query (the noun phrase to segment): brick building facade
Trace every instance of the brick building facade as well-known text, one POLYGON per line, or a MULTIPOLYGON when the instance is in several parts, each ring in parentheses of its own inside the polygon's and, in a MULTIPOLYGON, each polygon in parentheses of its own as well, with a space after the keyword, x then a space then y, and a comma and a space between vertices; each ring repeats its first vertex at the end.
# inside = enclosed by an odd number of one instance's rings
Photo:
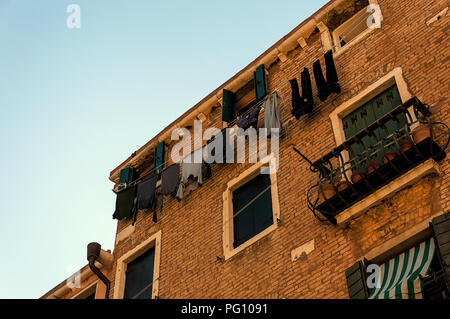
MULTIPOLYGON (((237 111, 255 102, 254 73, 258 66, 263 65, 267 97, 277 92, 281 126, 279 141, 278 171, 269 176, 273 216, 272 224, 238 247, 231 247, 233 217, 228 217, 230 207, 233 214, 233 204, 227 196, 253 178, 260 163, 211 164, 211 177, 203 181, 202 187, 194 187, 179 201, 171 196, 164 196, 162 210, 157 209, 157 222, 152 221, 153 213, 138 211, 134 225, 131 219, 119 220, 111 262, 99 268, 111 281, 109 298, 123 298, 126 283, 127 265, 152 247, 154 253, 152 296, 165 299, 179 298, 347 298, 362 294, 360 289, 351 287, 361 260, 381 264, 430 238, 435 238, 438 224, 449 224, 450 197, 449 162, 447 156, 428 157, 362 196, 328 219, 316 208, 315 212, 323 221, 319 221, 308 207, 308 190, 319 182, 319 173, 311 170, 311 165, 294 151, 294 147, 312 161, 318 160, 349 138, 341 123, 351 113, 393 85, 397 87, 401 105, 414 97, 429 107, 431 121, 450 125, 449 98, 449 58, 447 1, 377 0, 333 0, 303 22, 232 78, 185 113, 110 173, 110 178, 118 189, 121 170, 132 167, 138 176, 143 176, 154 169, 155 148, 163 141, 165 146, 165 166, 173 164, 169 154, 176 141, 171 141, 171 131, 176 128, 187 128, 192 132, 194 119, 202 121, 203 128, 216 127, 222 129, 226 124, 222 121, 223 89, 233 92, 237 111), (319 99, 313 69, 313 63, 319 60, 324 71, 324 54, 331 49, 339 81, 341 93, 331 93, 324 102, 319 99), (290 80, 297 78, 300 85, 300 73, 306 67, 310 70, 314 103, 312 111, 298 118, 292 115, 292 94, 290 80), (368 28, 360 25, 369 18, 366 9, 369 4, 378 5, 381 11, 381 28, 368 28)), ((105 285, 85 266, 81 271, 81 288, 69 288, 64 281, 42 298, 62 298, 87 297, 86 289, 96 290, 96 298, 104 298, 105 285)), ((449 266, 445 243, 437 239, 436 246, 444 271, 449 266)), ((446 136, 435 131, 434 142, 443 148, 446 136)), ((264 126, 264 110, 259 114, 258 127, 264 126)))

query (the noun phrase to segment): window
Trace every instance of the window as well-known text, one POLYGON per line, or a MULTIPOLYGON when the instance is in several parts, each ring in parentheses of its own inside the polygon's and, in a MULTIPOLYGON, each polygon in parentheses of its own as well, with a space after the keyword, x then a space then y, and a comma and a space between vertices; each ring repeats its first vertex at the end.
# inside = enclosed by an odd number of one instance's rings
POLYGON ((227 187, 223 194, 223 246, 225 259, 228 259, 243 250, 270 233, 278 227, 278 222, 280 215, 277 184, 276 168, 276 160, 275 155, 271 154, 252 166, 227 183, 227 187))
MULTIPOLYGON (((358 133, 402 103, 399 92, 396 85, 394 85, 379 94, 342 119, 346 139, 349 139, 358 133)), ((382 140, 386 151, 392 150, 397 151, 393 144, 393 139, 387 140, 383 140, 384 138, 405 125, 408 122, 404 113, 397 115, 398 122, 391 120, 386 123, 386 129, 378 128, 373 132, 375 136, 366 136, 361 139, 364 145, 358 144, 352 144, 350 158, 355 159, 358 155, 364 152, 366 147, 371 154, 376 153, 372 156, 371 160, 382 162, 383 153, 379 151, 381 146, 380 144, 382 140)))
POLYGON ((159 271, 161 248, 161 231, 158 231, 143 242, 120 257, 117 262, 117 266, 115 278, 115 285, 113 295, 115 299, 129 298, 142 299, 156 298, 158 296, 159 282, 159 271))
POLYGON ((367 21, 371 13, 367 11, 367 7, 355 14, 355 15, 340 26, 333 32, 333 37, 336 49, 337 50, 345 46, 353 40, 354 40, 365 31, 369 29, 368 28, 367 21))
POLYGON ((351 299, 435 299, 448 299, 450 293, 446 279, 448 275, 447 261, 450 254, 448 236, 450 232, 450 211, 444 214, 426 219, 404 232, 384 242, 367 253, 365 257, 346 270, 346 277, 349 295, 351 299), (373 265, 379 265, 378 274, 374 269, 373 265))
POLYGON ((234 240, 233 245, 235 248, 273 224, 273 220, 272 201, 270 191, 271 185, 269 175, 265 174, 261 174, 250 181, 233 192, 233 222, 234 240))
POLYGON ((154 270, 155 248, 153 247, 146 252, 128 264, 126 272, 126 279, 124 295, 124 299, 150 299, 152 295, 153 275, 154 270))

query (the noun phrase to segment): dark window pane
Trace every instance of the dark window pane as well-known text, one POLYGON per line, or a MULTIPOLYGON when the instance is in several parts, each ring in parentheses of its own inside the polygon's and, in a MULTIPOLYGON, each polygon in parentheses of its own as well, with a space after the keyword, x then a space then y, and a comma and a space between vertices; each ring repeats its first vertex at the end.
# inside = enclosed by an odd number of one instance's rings
POLYGON ((151 287, 147 291, 143 292, 144 288, 145 288, 152 284, 153 280, 154 261, 155 255, 155 251, 154 246, 146 252, 127 265, 126 278, 124 297, 126 299, 130 299, 136 297, 140 299, 146 297, 151 298, 151 287), (138 296, 136 295, 141 294, 138 296))
POLYGON ((254 236, 273 224, 273 219, 272 204, 270 184, 270 176, 266 174, 260 174, 252 180, 235 191, 233 193, 233 209, 234 217, 233 221, 234 237, 234 246, 236 247, 254 236), (259 196, 255 201, 254 199, 259 195, 259 196))

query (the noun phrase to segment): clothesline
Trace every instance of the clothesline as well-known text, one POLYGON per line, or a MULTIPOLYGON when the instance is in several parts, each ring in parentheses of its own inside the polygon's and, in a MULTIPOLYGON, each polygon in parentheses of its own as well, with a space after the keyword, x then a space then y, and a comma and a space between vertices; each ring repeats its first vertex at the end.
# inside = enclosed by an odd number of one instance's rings
MULTIPOLYGON (((155 176, 154 171, 159 169, 162 168, 160 172, 158 173, 161 173, 170 167, 176 164, 180 164, 184 159, 190 156, 191 156, 201 149, 209 145, 208 144, 213 141, 211 139, 207 141, 207 143, 200 148, 198 148, 189 154, 184 157, 181 161, 174 162, 172 165, 166 166, 164 166, 170 162, 170 160, 165 161, 159 165, 155 167, 154 167, 148 172, 138 178, 134 181, 126 185, 127 188, 136 185, 145 178, 149 177, 150 178, 154 176, 155 176)), ((240 117, 246 116, 248 114, 257 107, 260 106, 275 93, 278 95, 277 91, 275 91, 270 94, 268 94, 261 100, 256 104, 250 108, 250 109, 243 113, 240 117)), ((113 192, 117 194, 118 193, 113 190, 113 192)), ((237 120, 237 119, 233 121, 234 122, 238 121, 237 120)))
MULTIPOLYGON (((274 94, 275 92, 278 95, 277 91, 272 92, 274 93, 268 94, 254 105, 243 113, 244 114, 239 115, 239 119, 240 118, 247 116, 252 111, 258 107, 263 107, 264 109, 263 103, 268 99, 270 99, 270 96, 274 94)), ((234 120, 228 123, 228 128, 232 127, 237 124, 238 119, 237 116, 234 120)))

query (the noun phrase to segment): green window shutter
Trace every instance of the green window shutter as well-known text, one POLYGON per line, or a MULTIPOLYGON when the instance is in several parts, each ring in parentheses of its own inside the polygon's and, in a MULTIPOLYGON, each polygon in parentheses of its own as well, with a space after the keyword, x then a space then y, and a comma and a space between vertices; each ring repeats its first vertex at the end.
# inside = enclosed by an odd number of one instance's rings
POLYGON ((438 254, 440 260, 444 271, 445 281, 447 291, 450 292, 450 211, 444 214, 433 219, 431 223, 433 230, 435 240, 438 254))
MULTIPOLYGON (((381 93, 351 113, 347 116, 343 118, 344 131, 346 139, 348 139, 388 113, 397 106, 401 104, 401 99, 396 84, 381 93)), ((366 136, 362 139, 365 146, 371 146, 376 144, 382 138, 384 138, 406 124, 406 116, 402 113, 397 116, 399 124, 392 120, 386 123, 387 133, 384 128, 377 128, 374 132, 375 137, 366 136)), ((352 159, 357 154, 365 150, 360 145, 353 145, 352 148, 353 152, 352 159)), ((371 159, 381 162, 382 152, 378 152, 376 156, 371 159)), ((385 150, 392 150, 397 151, 394 146, 391 146, 385 150)), ((385 145, 393 140, 385 141, 385 145)))
POLYGON ((266 89, 265 72, 265 68, 263 64, 259 66, 258 66, 255 72, 254 73, 254 81, 255 93, 256 101, 258 101, 265 97, 267 93, 266 89))
POLYGON ((165 142, 163 141, 158 144, 155 150, 154 157, 154 173, 155 175, 160 173, 163 169, 164 168, 165 152, 165 142))
POLYGON ((223 88, 222 107, 222 120, 226 122, 230 122, 236 119, 236 110, 235 97, 234 93, 228 90, 224 89, 223 88))
POLYGON ((369 297, 368 290, 366 284, 365 268, 362 261, 357 261, 354 265, 347 269, 345 273, 348 289, 350 299, 365 299, 369 297))
POLYGON ((118 189, 119 191, 123 189, 129 184, 134 181, 135 173, 135 172, 134 168, 130 167, 129 167, 121 170, 120 173, 118 189))
POLYGON ((125 287, 124 294, 124 299, 152 299, 152 290, 154 266, 155 254, 155 248, 153 247, 131 262, 127 264, 126 277, 125 287))
POLYGON ((266 174, 260 174, 252 180, 233 192, 233 210, 234 216, 233 220, 234 240, 234 246, 236 247, 253 237, 268 227, 273 224, 273 219, 272 202, 270 186, 270 175, 266 174))

